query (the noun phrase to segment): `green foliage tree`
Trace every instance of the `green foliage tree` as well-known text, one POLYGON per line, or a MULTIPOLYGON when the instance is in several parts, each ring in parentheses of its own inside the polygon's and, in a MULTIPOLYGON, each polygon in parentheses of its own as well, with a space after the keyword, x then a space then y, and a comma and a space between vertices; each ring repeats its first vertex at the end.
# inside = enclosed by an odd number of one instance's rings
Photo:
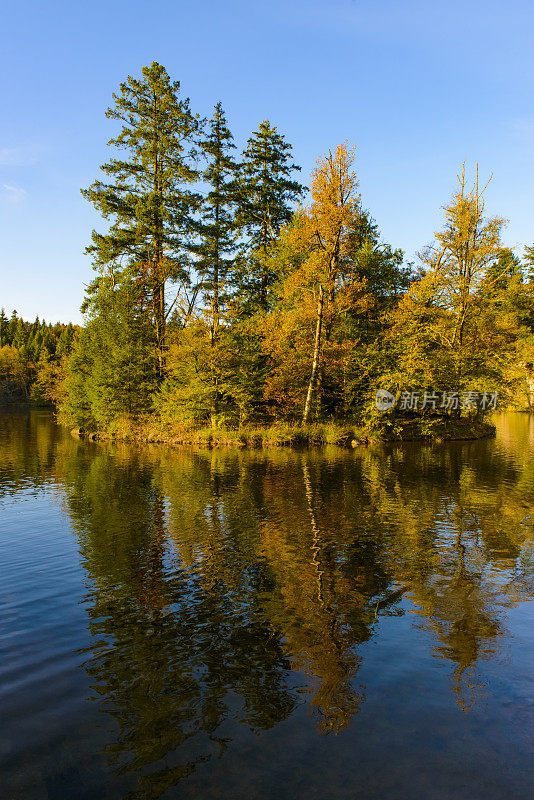
POLYGON ((3 347, 6 342, 8 320, 3 307, 0 312, 0 348, 3 347))
POLYGON ((236 224, 235 220, 237 164, 232 155, 234 149, 233 138, 228 126, 222 105, 219 101, 215 107, 208 131, 199 145, 208 163, 201 176, 208 190, 203 200, 201 219, 199 227, 200 241, 193 249, 198 258, 195 267, 200 277, 200 286, 209 323, 211 346, 217 341, 222 312, 228 299, 228 274, 233 264, 236 244, 236 224))
POLYGON ((238 191, 239 203, 238 222, 246 236, 246 258, 242 259, 236 276, 244 301, 243 308, 259 308, 265 311, 268 307, 268 292, 279 276, 269 268, 268 252, 271 245, 277 240, 281 227, 290 220, 293 212, 293 204, 304 195, 304 187, 291 176, 301 168, 291 162, 292 147, 269 121, 265 119, 249 139, 244 151, 238 191))
POLYGON ((129 422, 149 410, 157 376, 154 367, 154 331, 146 317, 139 309, 138 296, 138 285, 132 281, 123 281, 120 286, 105 285, 101 280, 97 293, 93 295, 90 314, 80 335, 76 340, 72 353, 64 389, 65 398, 61 405, 60 418, 65 424, 78 426, 85 429, 113 429, 123 421, 129 422))
POLYGON ((120 93, 112 95, 116 104, 107 110, 107 116, 121 124, 121 131, 110 142, 116 149, 126 151, 125 159, 113 158, 101 168, 107 177, 107 182, 98 180, 82 193, 111 224, 107 233, 92 232, 93 243, 86 249, 92 256, 99 275, 89 289, 85 309, 89 308, 102 280, 117 285, 134 279, 139 284, 143 298, 150 310, 160 375, 163 373, 166 323, 169 311, 166 295, 167 282, 188 286, 191 278, 189 244, 199 199, 190 186, 199 176, 193 162, 199 126, 198 120, 191 112, 188 99, 179 99, 180 83, 172 81, 163 66, 153 61, 151 66, 143 68, 141 80, 129 76, 120 86, 120 93))

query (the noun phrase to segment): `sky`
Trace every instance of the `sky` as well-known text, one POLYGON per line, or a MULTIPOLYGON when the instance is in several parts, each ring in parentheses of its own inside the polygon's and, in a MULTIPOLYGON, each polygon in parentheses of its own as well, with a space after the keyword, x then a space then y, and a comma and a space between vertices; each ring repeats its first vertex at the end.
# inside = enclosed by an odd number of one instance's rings
POLYGON ((525 245, 534 243, 534 51, 532 44, 534 5, 528 0, 450 0, 271 0, 267 3, 249 0, 116 0, 21 2, 3 4, 0 39, 0 306, 25 318, 80 322, 84 288, 93 276, 90 258, 83 254, 93 228, 104 230, 105 224, 79 192, 99 176, 99 166, 111 157, 107 142, 116 131, 105 115, 112 93, 127 75, 139 76, 142 66, 158 60, 180 84, 194 111, 208 117, 220 99, 239 148, 263 119, 269 119, 293 146, 294 161, 302 166, 301 180, 306 184, 317 158, 343 141, 355 144, 362 202, 378 223, 384 239, 412 259, 442 225, 442 208, 455 190, 457 173, 464 161, 471 175, 478 161, 481 178, 493 176, 486 193, 487 212, 508 218, 504 241, 521 255, 525 245))

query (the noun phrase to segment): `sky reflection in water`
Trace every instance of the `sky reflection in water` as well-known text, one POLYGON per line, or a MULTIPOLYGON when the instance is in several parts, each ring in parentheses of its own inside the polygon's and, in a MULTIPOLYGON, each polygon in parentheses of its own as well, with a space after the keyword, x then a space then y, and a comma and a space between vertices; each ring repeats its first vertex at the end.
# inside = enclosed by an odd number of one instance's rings
POLYGON ((497 441, 306 451, 192 451, 79 441, 57 427, 44 411, 0 416, 0 763, 8 798, 307 798, 528 798, 534 796, 534 632, 534 421, 525 415, 502 415, 497 441))

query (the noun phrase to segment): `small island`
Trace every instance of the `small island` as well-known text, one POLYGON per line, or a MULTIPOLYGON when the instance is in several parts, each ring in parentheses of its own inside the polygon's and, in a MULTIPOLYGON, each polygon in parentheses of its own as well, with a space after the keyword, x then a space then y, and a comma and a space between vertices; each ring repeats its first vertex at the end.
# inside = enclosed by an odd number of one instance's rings
POLYGON ((205 446, 358 445, 380 440, 471 439, 493 434, 487 415, 498 407, 531 410, 534 386, 534 247, 527 247, 522 260, 502 240, 505 218, 485 216, 484 193, 477 172, 470 182, 462 165, 454 195, 444 208, 443 226, 432 243, 419 251, 417 264, 407 263, 403 251, 384 241, 359 189, 356 146, 343 142, 320 157, 307 185, 301 182, 290 144, 272 122, 264 119, 238 154, 221 102, 215 106, 211 120, 202 120, 162 65, 155 62, 121 84, 107 115, 111 121, 113 157, 101 167, 102 176, 82 192, 107 223, 87 248, 96 273, 84 296, 84 327, 25 322, 16 315, 0 317, 0 393, 4 401, 22 400, 53 405, 59 422, 82 436, 205 446), (377 399, 383 392, 393 400, 384 410, 377 399))

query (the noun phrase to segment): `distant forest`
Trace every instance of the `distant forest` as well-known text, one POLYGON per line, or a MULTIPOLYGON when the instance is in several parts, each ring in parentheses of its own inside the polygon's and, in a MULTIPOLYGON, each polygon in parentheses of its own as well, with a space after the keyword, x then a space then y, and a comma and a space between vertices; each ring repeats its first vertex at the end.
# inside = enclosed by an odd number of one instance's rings
POLYGON ((201 119, 162 65, 155 63, 120 84, 109 110, 112 155, 93 184, 81 191, 102 216, 103 224, 87 248, 96 274, 85 295, 83 328, 8 321, 2 344, 2 375, 28 369, 19 386, 55 404, 63 424, 118 434, 148 423, 164 432, 207 426, 218 428, 289 423, 303 425, 327 421, 374 426, 401 413, 479 416, 486 408, 458 400, 499 393, 501 403, 528 410, 534 404, 534 247, 519 255, 502 241, 506 219, 485 214, 483 183, 460 166, 455 193, 443 208, 443 226, 410 264, 401 249, 385 241, 359 191, 355 147, 343 142, 320 156, 306 187, 285 136, 267 119, 250 135, 242 152, 237 151, 222 103, 217 104, 210 119, 201 119), (396 400, 385 414, 376 409, 376 390, 389 390, 396 400))
POLYGON ((55 405, 57 400, 56 391, 66 372, 68 358, 79 326, 58 323, 52 324, 38 318, 33 322, 28 322, 19 317, 15 309, 8 318, 3 307, 0 311, 0 403, 31 400, 37 404, 55 405))

